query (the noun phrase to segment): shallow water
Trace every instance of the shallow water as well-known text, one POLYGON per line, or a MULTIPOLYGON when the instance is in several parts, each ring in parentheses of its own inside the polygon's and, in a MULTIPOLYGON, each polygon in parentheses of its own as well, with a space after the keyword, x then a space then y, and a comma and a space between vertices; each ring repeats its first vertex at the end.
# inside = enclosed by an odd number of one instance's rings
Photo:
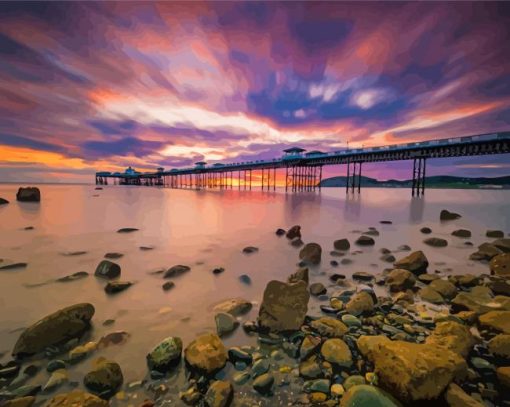
MULTIPOLYGON (((223 299, 242 297, 255 302, 255 307, 242 320, 255 319, 265 286, 270 279, 284 279, 297 268, 298 250, 290 245, 285 237, 277 237, 274 230, 301 224, 304 242, 318 242, 323 248, 322 265, 311 269, 311 280, 329 284, 327 276, 335 271, 348 275, 356 271, 379 273, 389 264, 379 260, 381 247, 394 250, 403 243, 425 252, 433 269, 478 273, 487 272, 487 266, 467 259, 474 248, 464 245, 465 240, 450 235, 453 230, 464 227, 471 230, 474 247, 489 239, 484 237, 487 229, 510 230, 510 191, 474 190, 427 190, 424 199, 411 199, 409 189, 363 189, 361 196, 346 196, 343 188, 324 189, 320 192, 296 193, 227 190, 221 191, 176 190, 148 187, 104 186, 100 192, 90 185, 40 185, 42 200, 40 204, 15 202, 17 186, 4 184, 0 188, 0 196, 12 202, 0 207, 0 257, 4 263, 27 262, 28 268, 0 272, 0 352, 8 351, 0 362, 6 362, 21 329, 59 308, 80 302, 91 302, 96 308, 91 338, 96 340, 106 333, 116 330, 124 330, 132 334, 126 344, 99 351, 98 355, 114 358, 122 367, 126 382, 143 378, 147 373, 145 354, 166 336, 182 336, 185 345, 199 333, 215 329, 212 307, 223 299), (120 294, 108 297, 103 290, 104 282, 93 277, 94 270, 106 252, 119 252, 125 255, 116 261, 122 268, 122 280, 133 280, 136 284, 120 294), (333 240, 346 237, 353 242, 360 233, 373 225, 381 232, 374 247, 360 248, 364 253, 348 254, 353 264, 333 268, 329 263, 333 240), (163 277, 149 272, 178 264, 189 265, 193 270, 173 280, 177 287, 167 292, 162 291, 163 277), (419 230, 422 226, 431 226, 434 236, 446 238, 450 244, 445 248, 432 248, 422 243, 424 236, 419 230), (91 276, 75 282, 38 284, 79 271, 88 271, 91 276), (462 214, 461 220, 439 223, 439 211, 444 208, 462 214), (259 247, 259 253, 243 254, 242 248, 249 245, 259 247), (122 227, 139 228, 137 232, 126 234, 115 233, 122 227), (251 285, 242 284, 238 277, 243 274, 250 275, 251 285), (104 327, 101 322, 110 318, 117 320, 113 326, 104 327), (81 256, 63 256, 64 252, 87 251, 81 256), (225 267, 225 273, 212 275, 212 268, 225 267), (154 250, 142 251, 139 246, 154 246, 154 250), (380 220, 392 220, 392 225, 379 224, 380 220), (32 225, 34 230, 23 230, 32 225)), ((226 345, 252 344, 256 341, 239 329, 224 341, 226 345)), ((78 382, 90 364, 85 361, 73 368, 78 382)), ((311 299, 310 315, 319 314, 319 299, 311 299)), ((406 253, 394 253, 397 258, 406 253)))

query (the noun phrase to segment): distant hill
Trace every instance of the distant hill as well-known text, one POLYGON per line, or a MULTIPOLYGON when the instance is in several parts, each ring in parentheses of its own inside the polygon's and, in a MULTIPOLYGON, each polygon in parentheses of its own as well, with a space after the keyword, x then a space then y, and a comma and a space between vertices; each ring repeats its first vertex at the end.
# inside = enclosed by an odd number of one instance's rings
MULTIPOLYGON (((425 178, 425 184, 426 188, 449 188, 472 189, 510 189, 510 176, 497 177, 493 178, 485 178, 479 177, 475 178, 471 178, 451 176, 433 176, 425 178)), ((390 180, 380 181, 373 178, 361 176, 361 187, 377 187, 400 188, 412 187, 412 180, 390 180)), ((321 187, 346 187, 346 176, 339 176, 323 179, 320 184, 321 187)))

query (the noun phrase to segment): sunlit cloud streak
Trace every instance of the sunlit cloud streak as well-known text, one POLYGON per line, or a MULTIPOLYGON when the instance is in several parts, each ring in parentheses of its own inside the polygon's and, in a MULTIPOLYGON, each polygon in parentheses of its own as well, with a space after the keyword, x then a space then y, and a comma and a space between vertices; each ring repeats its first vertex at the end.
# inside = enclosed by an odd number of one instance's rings
MULTIPOLYGON (((16 180, 30 174, 30 179, 83 181, 96 170, 121 170, 130 164, 144 170, 188 166, 199 160, 230 162, 279 157, 282 149, 292 145, 327 151, 349 146, 366 146, 510 130, 510 56, 506 50, 510 37, 510 6, 506 3, 389 3, 191 2, 0 3, 0 179, 16 180)), ((446 166, 432 160, 429 171, 464 174, 467 169, 476 174, 503 175, 509 171, 497 157, 479 159, 468 167, 464 161, 446 166)), ((406 162, 391 165, 381 164, 374 173, 383 178, 402 170, 407 178, 406 162)), ((339 175, 339 168, 331 168, 325 174, 339 175)))

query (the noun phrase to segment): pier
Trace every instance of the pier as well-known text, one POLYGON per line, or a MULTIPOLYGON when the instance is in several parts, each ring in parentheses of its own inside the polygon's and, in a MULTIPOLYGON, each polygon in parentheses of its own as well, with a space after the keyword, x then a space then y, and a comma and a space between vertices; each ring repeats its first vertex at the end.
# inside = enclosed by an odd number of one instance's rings
POLYGON ((261 160, 227 163, 217 163, 210 165, 202 161, 197 163, 192 167, 167 170, 159 168, 154 172, 138 172, 130 167, 123 173, 97 172, 95 176, 95 184, 142 185, 176 188, 203 189, 227 189, 250 190, 255 187, 253 180, 254 171, 260 174, 260 189, 265 190, 276 190, 277 171, 285 171, 285 190, 294 192, 315 190, 320 187, 323 166, 332 165, 346 165, 346 193, 361 193, 361 184, 362 164, 367 163, 413 160, 411 196, 422 196, 425 191, 426 164, 428 159, 440 159, 510 153, 510 131, 495 133, 383 146, 340 150, 331 152, 313 151, 307 152, 303 148, 295 147, 284 150, 282 157, 269 160, 261 160))

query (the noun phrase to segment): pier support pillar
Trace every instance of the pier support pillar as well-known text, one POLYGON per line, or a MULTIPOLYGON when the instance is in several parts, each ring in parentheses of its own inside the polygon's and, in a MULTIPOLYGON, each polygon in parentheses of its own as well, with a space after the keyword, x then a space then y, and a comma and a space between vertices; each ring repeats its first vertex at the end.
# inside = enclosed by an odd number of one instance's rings
POLYGON ((346 189, 346 193, 352 192, 354 194, 356 190, 359 194, 361 191, 361 176, 362 162, 348 162, 347 165, 346 189))
POLYGON ((426 164, 426 157, 416 157, 413 161, 413 169, 412 192, 412 196, 423 196, 425 188, 426 164))

